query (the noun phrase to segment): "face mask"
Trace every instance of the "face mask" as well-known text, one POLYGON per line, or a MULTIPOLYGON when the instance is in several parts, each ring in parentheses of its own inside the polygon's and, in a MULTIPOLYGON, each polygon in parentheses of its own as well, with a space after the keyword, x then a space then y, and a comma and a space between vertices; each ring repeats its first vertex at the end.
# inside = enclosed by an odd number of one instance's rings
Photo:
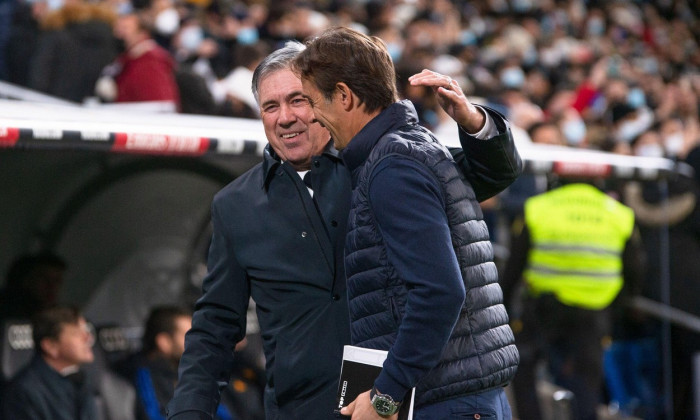
POLYGON ((584 122, 580 119, 576 118, 577 119, 571 119, 567 121, 563 124, 562 129, 563 134, 566 139, 567 143, 572 146, 576 146, 581 144, 585 138, 586 132, 586 127, 584 122))
POLYGON ((178 12, 173 8, 168 8, 158 13, 155 19, 154 25, 156 30, 159 34, 169 36, 175 33, 179 27, 179 20, 180 20, 178 12))
POLYGON ((531 9, 532 7, 532 0, 514 0, 511 2, 513 9, 517 12, 525 12, 531 9))
POLYGON ((183 29, 180 33, 180 43, 182 48, 188 51, 196 51, 201 44, 204 39, 204 34, 202 28, 198 26, 190 26, 183 29))
POLYGON ((663 141, 666 152, 670 157, 676 157, 682 150, 684 146, 684 136, 682 132, 678 132, 664 137, 663 141))
POLYGON ((259 38, 258 30, 254 27, 243 27, 238 31, 237 38, 237 43, 244 45, 249 45, 253 44, 257 42, 259 38))
POLYGON ((64 2, 64 0, 47 0, 46 2, 48 10, 51 11, 59 9, 63 6, 64 2))
POLYGON ((402 54, 403 48, 400 44, 396 43, 388 43, 386 46, 389 54, 394 62, 396 62, 401 58, 402 54))
POLYGON ((657 74, 659 70, 659 68, 658 61, 653 57, 648 57, 642 60, 641 66, 643 71, 648 74, 657 74))
POLYGON ((599 36, 603 34, 605 30, 605 24, 603 20, 599 18, 590 18, 587 24, 587 31, 589 35, 594 36, 599 36))
POLYGON ((657 144, 649 144, 647 145, 643 145, 636 148, 636 155, 646 157, 663 157, 663 150, 661 146, 657 144))
POLYGON ((461 45, 466 46, 475 45, 477 41, 476 35, 475 35, 473 31, 469 30, 463 30, 460 34, 460 41, 461 45))
POLYGON ((627 99, 627 103, 632 107, 636 109, 641 107, 645 105, 646 103, 645 99, 645 95, 642 89, 638 88, 633 88, 628 92, 627 99))
POLYGON ((524 82, 525 76, 523 70, 519 67, 511 67, 504 69, 500 76, 501 83, 508 88, 521 88, 524 82))
POLYGON ((120 15, 124 15, 132 13, 133 9, 133 7, 130 1, 123 1, 118 4, 117 9, 117 14, 120 15))

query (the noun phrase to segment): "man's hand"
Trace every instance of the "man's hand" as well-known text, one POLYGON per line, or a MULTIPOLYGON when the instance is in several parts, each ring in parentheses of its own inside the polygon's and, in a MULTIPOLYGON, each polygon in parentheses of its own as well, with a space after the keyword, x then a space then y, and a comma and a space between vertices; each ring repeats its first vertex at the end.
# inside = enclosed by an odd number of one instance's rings
POLYGON ((450 77, 430 70, 424 69, 419 73, 412 76, 408 79, 411 85, 416 86, 427 86, 432 87, 437 96, 438 102, 447 114, 452 118, 470 134, 477 133, 485 124, 485 115, 467 99, 458 83, 450 77))
POLYGON ((398 420, 398 413, 388 417, 379 416, 371 404, 369 394, 370 396, 370 390, 359 395, 356 399, 347 406, 341 409, 341 414, 347 416, 351 416, 351 420, 398 420))

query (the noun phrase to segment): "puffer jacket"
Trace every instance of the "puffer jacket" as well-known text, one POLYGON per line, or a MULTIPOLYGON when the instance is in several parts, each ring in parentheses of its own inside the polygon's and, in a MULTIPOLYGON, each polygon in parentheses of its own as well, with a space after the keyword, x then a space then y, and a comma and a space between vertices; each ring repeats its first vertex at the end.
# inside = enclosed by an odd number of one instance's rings
POLYGON ((353 174, 353 197, 346 242, 346 268, 351 317, 351 335, 353 344, 363 347, 389 350, 395 342, 401 320, 405 314, 409 293, 407 286, 387 258, 387 249, 369 203, 369 180, 374 168, 382 159, 392 155, 407 156, 430 170, 442 185, 446 204, 445 208, 454 251, 458 261, 466 294, 455 326, 439 361, 417 384, 401 384, 408 387, 417 386, 416 407, 427 404, 506 385, 514 375, 519 359, 505 309, 487 228, 473 189, 464 181, 449 153, 434 138, 429 132, 418 125, 413 107, 408 102, 399 102, 383 112, 372 123, 381 130, 374 139, 364 132, 365 150, 372 148, 363 164, 354 168, 348 165, 353 174))

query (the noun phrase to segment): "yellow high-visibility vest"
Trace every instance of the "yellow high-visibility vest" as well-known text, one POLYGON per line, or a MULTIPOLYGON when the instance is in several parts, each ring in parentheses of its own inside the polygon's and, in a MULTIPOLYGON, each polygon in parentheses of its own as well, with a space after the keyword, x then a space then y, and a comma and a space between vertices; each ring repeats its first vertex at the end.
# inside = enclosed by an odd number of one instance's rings
POLYGON ((552 293, 564 304, 595 310, 605 308, 615 299, 623 285, 622 268, 622 255, 626 243, 633 231, 634 215, 632 210, 589 184, 570 184, 528 199, 525 204, 525 220, 530 234, 531 244, 524 278, 533 294, 552 293))

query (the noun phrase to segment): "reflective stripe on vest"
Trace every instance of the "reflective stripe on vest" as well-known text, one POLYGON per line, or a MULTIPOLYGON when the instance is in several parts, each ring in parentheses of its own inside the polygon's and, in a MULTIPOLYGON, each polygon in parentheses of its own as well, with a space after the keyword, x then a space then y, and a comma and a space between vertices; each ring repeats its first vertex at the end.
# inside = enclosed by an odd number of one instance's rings
POLYGON ((552 293, 564 304, 592 309, 601 309, 606 307, 615 299, 623 285, 622 270, 622 254, 626 243, 632 233, 634 221, 633 211, 592 186, 585 184, 571 184, 528 199, 525 205, 525 219, 530 235, 531 245, 524 277, 531 291, 536 294, 552 293))

